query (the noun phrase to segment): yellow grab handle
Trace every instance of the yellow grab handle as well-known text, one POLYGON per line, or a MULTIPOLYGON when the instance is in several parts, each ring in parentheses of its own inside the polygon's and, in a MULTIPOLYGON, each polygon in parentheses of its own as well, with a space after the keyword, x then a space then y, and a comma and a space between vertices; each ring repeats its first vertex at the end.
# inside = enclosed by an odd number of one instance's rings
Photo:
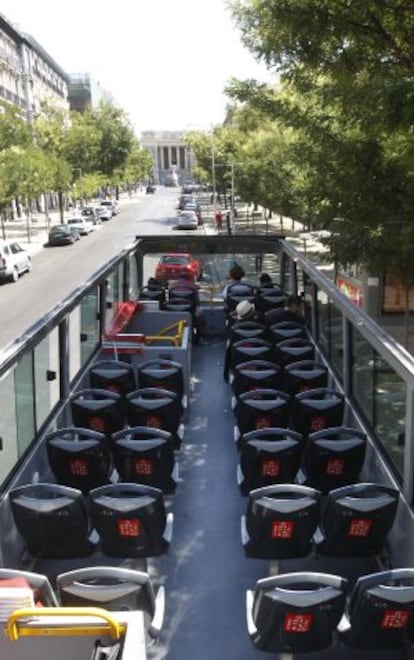
MULTIPOLYGON (((38 618, 56 616, 54 617, 73 616, 96 617, 103 619, 109 626, 111 637, 118 640, 123 629, 120 625, 107 610, 101 608, 87 607, 40 607, 38 608, 29 608, 19 609, 13 612, 9 617, 6 626, 6 633, 10 640, 14 641, 18 640, 19 636, 18 619, 37 617, 38 618)), ((55 634, 64 634, 61 628, 55 634)), ((77 627, 82 627, 86 624, 77 623, 77 627)), ((53 630, 49 628, 49 634, 53 635, 53 630)), ((94 626, 86 626, 91 628, 94 626)))

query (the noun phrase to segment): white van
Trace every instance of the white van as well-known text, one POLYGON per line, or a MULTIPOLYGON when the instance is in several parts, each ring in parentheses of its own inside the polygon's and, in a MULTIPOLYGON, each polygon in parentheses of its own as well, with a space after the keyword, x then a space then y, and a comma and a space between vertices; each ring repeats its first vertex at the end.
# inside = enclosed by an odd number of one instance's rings
POLYGON ((0 280, 9 280, 15 283, 23 272, 30 272, 32 266, 31 257, 28 251, 21 247, 19 243, 15 241, 0 239, 0 280))

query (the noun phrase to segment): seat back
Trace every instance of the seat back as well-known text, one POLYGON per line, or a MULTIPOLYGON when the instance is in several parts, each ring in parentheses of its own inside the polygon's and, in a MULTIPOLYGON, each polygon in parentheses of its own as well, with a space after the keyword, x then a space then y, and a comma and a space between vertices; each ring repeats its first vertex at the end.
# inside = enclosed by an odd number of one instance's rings
POLYGON ((163 359, 154 359, 146 362, 138 366, 138 380, 140 388, 157 387, 163 389, 170 390, 176 393, 181 401, 184 394, 184 378, 182 366, 180 363, 171 360, 163 359))
POLYGON ((139 298, 141 300, 152 300, 157 301, 162 304, 166 298, 165 289, 161 286, 158 287, 154 286, 145 286, 140 289, 139 298))
POLYGON ((236 397, 243 393, 260 388, 273 389, 282 390, 283 378, 281 367, 272 362, 264 360, 248 360, 250 361, 240 363, 236 365, 233 374, 232 388, 236 397))
POLYGON ((347 612, 349 618, 350 628, 340 637, 347 645, 363 649, 395 649, 412 645, 414 641, 413 617, 414 613, 414 569, 408 568, 401 568, 365 576, 358 579, 351 595, 347 612))
POLYGON ((0 568, 0 602, 1 600, 1 588, 8 587, 29 587, 33 592, 34 602, 38 603, 46 607, 51 607, 60 605, 48 579, 45 575, 22 570, 5 568, 0 568))
POLYGON ((183 312, 189 312, 193 317, 195 310, 195 306, 193 302, 186 300, 182 298, 172 298, 162 304, 162 309, 166 311, 170 311, 182 313, 183 312))
POLYGON ((232 344, 230 350, 231 350, 230 365, 233 371, 237 364, 251 360, 258 360, 273 361, 274 355, 272 344, 266 340, 259 338, 249 338, 240 340, 232 344))
POLYGON ((245 519, 245 532, 243 543, 247 555, 255 558, 284 559, 303 557, 309 554, 312 544, 312 538, 318 524, 320 508, 320 493, 312 488, 293 484, 279 484, 256 489, 249 493, 245 519))
POLYGON ((91 491, 91 514, 94 525, 100 537, 101 549, 104 554, 117 557, 148 557, 162 554, 168 550, 169 540, 166 534, 167 516, 162 491, 145 485, 128 483, 104 486, 91 491))
POLYGON ((231 326, 230 333, 230 342, 233 344, 238 341, 245 339, 250 339, 257 338, 266 339, 266 329, 264 325, 256 321, 251 321, 247 320, 243 321, 236 322, 231 326))
POLYGON ((328 388, 315 388, 295 395, 292 399, 292 414, 290 425, 293 429, 305 435, 334 426, 341 426, 344 412, 344 396, 336 390, 328 388))
POLYGON ((172 434, 168 432, 147 427, 132 427, 112 435, 111 443, 115 466, 122 482, 137 483, 145 484, 162 490, 163 492, 170 493, 174 492, 177 482, 177 468, 175 460, 174 445, 172 434))
POLYGON ((307 335, 305 327, 303 324, 291 321, 283 321, 274 324, 269 327, 269 336, 272 341, 275 345, 282 341, 289 339, 300 338, 306 338, 307 335))
POLYGON ((367 442, 366 433, 353 428, 343 427, 334 427, 310 434, 306 443, 303 461, 303 473, 305 483, 325 492, 356 482, 364 462, 367 442))
POLYGON ((304 442, 303 436, 289 429, 277 428, 264 428, 244 434, 240 439, 240 455, 239 486, 242 494, 246 494, 255 489, 274 484, 293 482, 298 471, 300 465, 304 442))
POLYGON ((226 295, 225 302, 227 313, 230 313, 234 311, 238 303, 243 300, 247 300, 250 302, 255 303, 255 292, 254 287, 246 283, 240 282, 229 285, 227 289, 226 295))
POLYGON ((317 546, 320 553, 325 555, 358 557, 376 555, 384 548, 387 536, 394 522, 399 500, 399 494, 397 490, 379 484, 369 483, 362 483, 335 489, 328 494, 322 517, 320 529, 321 536, 317 535, 317 546))
POLYGON ((87 511, 81 491, 55 484, 39 484, 21 486, 10 491, 9 495, 14 521, 19 532, 25 541, 29 554, 34 557, 59 558, 81 557, 90 554, 94 549, 94 545, 89 541, 88 537, 91 530, 87 511))
POLYGON ((172 287, 168 290, 169 300, 173 300, 180 299, 187 302, 191 302, 195 308, 197 301, 197 292, 192 288, 183 284, 178 284, 172 287))
POLYGON ((278 308, 283 308, 285 304, 287 299, 287 295, 281 290, 277 288, 262 288, 257 291, 257 303, 256 303, 259 313, 263 315, 270 310, 278 308))
POLYGON ((146 426, 167 431, 176 435, 180 423, 181 413, 181 402, 176 393, 169 390, 156 387, 149 387, 147 388, 139 388, 134 392, 127 395, 127 419, 130 426, 146 426))
POLYGON ((63 428, 48 434, 45 438, 46 447, 49 464, 58 483, 67 486, 78 489, 85 493, 96 487, 109 483, 112 469, 112 463, 107 438, 104 434, 88 429, 80 429, 76 427, 63 428))
POLYGON ((277 342, 274 347, 275 359, 280 365, 285 366, 290 363, 305 360, 314 360, 315 354, 314 345, 308 339, 301 337, 294 337, 277 342))
POLYGON ((255 589, 247 593, 247 618, 250 637, 255 647, 263 651, 275 653, 296 653, 317 651, 330 647, 332 640, 332 636, 341 617, 344 609, 347 581, 341 577, 327 574, 299 572, 300 573, 289 573, 256 581, 255 589))
POLYGON ((290 363, 285 366, 284 371, 284 389, 292 395, 312 389, 324 387, 328 386, 328 371, 326 366, 313 360, 302 360, 290 363))
POLYGON ((77 427, 89 429, 103 433, 108 436, 124 427, 125 420, 124 405, 123 399, 120 394, 102 389, 90 388, 78 391, 70 397, 70 405, 72 416, 73 425, 77 427))
POLYGON ((256 390, 243 393, 238 398, 235 409, 237 424, 241 435, 259 429, 274 427, 286 427, 288 423, 290 415, 291 401, 289 395, 278 390, 270 389, 256 389, 256 390))
POLYGON ((132 365, 123 361, 111 360, 106 360, 94 364, 89 371, 89 377, 90 387, 111 391, 124 396, 128 393, 136 389, 136 382, 134 369, 132 365))

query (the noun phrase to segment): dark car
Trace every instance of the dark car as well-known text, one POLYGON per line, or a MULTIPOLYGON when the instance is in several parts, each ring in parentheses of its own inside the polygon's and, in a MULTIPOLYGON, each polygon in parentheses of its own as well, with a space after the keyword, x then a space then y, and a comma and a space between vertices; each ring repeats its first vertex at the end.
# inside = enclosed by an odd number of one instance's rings
POLYGON ((70 245, 80 239, 80 234, 78 229, 69 225, 64 224, 60 224, 52 227, 49 233, 48 238, 48 244, 51 246, 70 245))
POLYGON ((156 189, 155 186, 151 185, 148 185, 146 188, 146 194, 148 194, 155 193, 156 189))

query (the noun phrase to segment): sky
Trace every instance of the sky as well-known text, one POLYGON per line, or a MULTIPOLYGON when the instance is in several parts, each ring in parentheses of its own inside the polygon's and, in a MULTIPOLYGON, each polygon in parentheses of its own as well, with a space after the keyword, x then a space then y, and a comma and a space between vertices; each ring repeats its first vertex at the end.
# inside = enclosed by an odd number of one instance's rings
POLYGON ((94 0, 1 0, 0 12, 19 28, 33 36, 66 73, 88 72, 112 94, 119 106, 127 112, 137 134, 144 130, 204 130, 224 120, 227 100, 223 92, 227 80, 233 76, 240 79, 253 78, 269 82, 273 79, 263 63, 258 63, 242 45, 240 35, 226 6, 226 0, 121 0, 109 2, 94 0))

